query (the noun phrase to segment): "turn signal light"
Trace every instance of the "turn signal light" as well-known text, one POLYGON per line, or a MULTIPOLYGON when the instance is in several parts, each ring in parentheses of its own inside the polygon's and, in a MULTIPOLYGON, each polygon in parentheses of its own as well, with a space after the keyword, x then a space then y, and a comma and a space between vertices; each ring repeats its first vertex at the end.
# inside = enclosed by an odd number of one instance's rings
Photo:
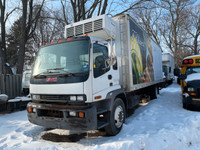
POLYGON ((95 100, 100 99, 103 97, 101 96, 97 96, 96 95, 95 100))
POLYGON ((55 42, 53 41, 49 44, 55 44, 55 42))
POLYGON ((196 96, 198 94, 194 93, 188 93, 189 95, 196 96))
POLYGON ((58 43, 64 42, 63 41, 63 40, 59 40, 58 43))
POLYGON ((32 108, 30 107, 28 107, 28 112, 31 113, 32 113, 32 108))
POLYGON ((71 41, 73 39, 71 38, 67 38, 67 41, 71 41))
POLYGON ((80 118, 84 118, 85 117, 85 113, 84 112, 80 112, 78 113, 80 118))

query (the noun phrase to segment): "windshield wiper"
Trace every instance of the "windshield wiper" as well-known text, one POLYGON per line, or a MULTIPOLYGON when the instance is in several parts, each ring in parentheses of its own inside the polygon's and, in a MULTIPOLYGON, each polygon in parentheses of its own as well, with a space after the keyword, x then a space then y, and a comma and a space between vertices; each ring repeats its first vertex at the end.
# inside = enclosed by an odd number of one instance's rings
POLYGON ((64 70, 64 68, 49 68, 51 69, 47 69, 47 71, 52 70, 64 70))
POLYGON ((74 73, 69 73, 71 72, 64 71, 64 73, 60 73, 57 75, 62 76, 74 76, 74 73))
POLYGON ((56 75, 61 75, 74 76, 74 73, 69 72, 64 70, 64 68, 51 68, 53 69, 48 69, 46 70, 50 73, 59 73, 56 75), (54 72, 50 72, 50 70, 60 70, 64 71, 64 73, 54 72))
POLYGON ((43 74, 48 72, 43 72, 38 74, 33 76, 33 78, 42 78, 40 77, 44 78, 47 76, 43 74))

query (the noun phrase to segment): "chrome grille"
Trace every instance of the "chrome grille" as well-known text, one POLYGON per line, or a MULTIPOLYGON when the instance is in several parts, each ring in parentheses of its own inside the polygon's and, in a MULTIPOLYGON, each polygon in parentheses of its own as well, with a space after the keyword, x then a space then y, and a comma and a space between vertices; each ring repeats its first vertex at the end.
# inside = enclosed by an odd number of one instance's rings
POLYGON ((45 100, 69 100, 70 98, 70 96, 66 95, 40 95, 40 99, 45 100))

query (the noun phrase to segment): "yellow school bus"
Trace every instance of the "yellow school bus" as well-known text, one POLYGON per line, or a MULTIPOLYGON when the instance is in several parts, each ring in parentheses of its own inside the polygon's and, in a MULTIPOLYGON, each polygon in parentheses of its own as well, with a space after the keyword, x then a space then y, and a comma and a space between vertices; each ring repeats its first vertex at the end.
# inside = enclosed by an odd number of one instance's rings
POLYGON ((188 109, 196 106, 199 107, 200 107, 200 55, 194 55, 192 56, 191 56, 184 58, 182 63, 181 70, 181 74, 179 77, 181 81, 182 97, 183 108, 188 109))

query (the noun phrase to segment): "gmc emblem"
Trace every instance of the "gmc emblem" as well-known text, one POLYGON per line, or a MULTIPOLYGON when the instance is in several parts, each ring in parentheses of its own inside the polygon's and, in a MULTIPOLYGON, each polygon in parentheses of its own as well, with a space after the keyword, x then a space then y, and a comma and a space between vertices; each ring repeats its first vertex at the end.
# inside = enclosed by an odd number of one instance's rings
POLYGON ((46 78, 46 82, 56 82, 57 81, 57 77, 53 77, 55 78, 46 78))

